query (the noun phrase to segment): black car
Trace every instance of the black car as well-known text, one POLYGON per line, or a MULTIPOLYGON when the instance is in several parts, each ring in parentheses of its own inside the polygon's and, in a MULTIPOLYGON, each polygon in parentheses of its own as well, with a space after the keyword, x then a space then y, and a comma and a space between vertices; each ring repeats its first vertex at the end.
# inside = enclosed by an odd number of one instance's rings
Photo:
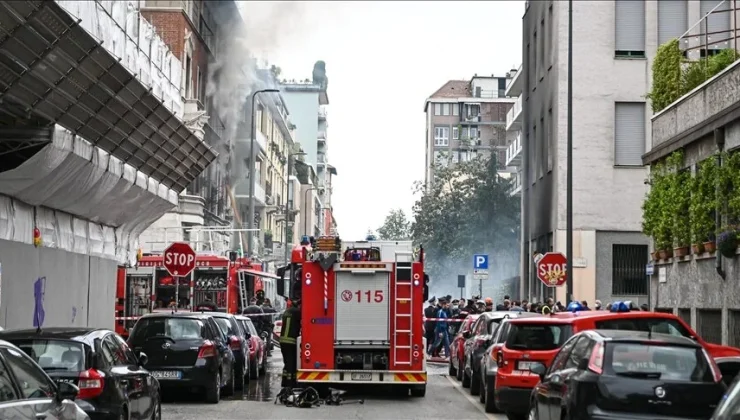
POLYGON ((239 321, 232 314, 217 312, 204 312, 213 317, 221 329, 227 336, 230 347, 235 358, 235 378, 235 389, 243 389, 245 378, 249 380, 249 370, 250 362, 249 357, 250 353, 247 332, 239 321))
POLYGON ((128 345, 136 351, 145 352, 149 358, 145 366, 160 383, 162 389, 174 388, 204 390, 205 400, 209 403, 218 403, 222 394, 233 395, 235 386, 235 358, 228 345, 227 338, 211 315, 200 313, 185 312, 181 313, 153 313, 142 316, 135 325, 129 337, 128 345))
POLYGON ((135 355, 122 338, 112 331, 104 329, 68 327, 42 329, 8 330, 0 332, 0 338, 14 344, 34 360, 57 384, 68 383, 79 387, 76 403, 93 419, 121 418, 140 419, 159 419, 161 415, 159 384, 142 365, 146 360, 146 354, 135 355))
POLYGON ((736 376, 734 380, 711 418, 711 420, 740 420, 740 377, 736 376))
POLYGON ((56 383, 24 352, 9 342, 0 340, 0 419, 46 419, 69 420, 90 420, 89 416, 73 401, 79 393, 79 388, 72 383, 62 382, 56 383))
POLYGON ((574 335, 561 348, 547 370, 541 362, 530 366, 530 372, 540 376, 541 380, 531 393, 529 420, 587 419, 596 420, 637 418, 708 419, 717 407, 726 390, 719 369, 700 344, 689 338, 646 332, 607 330, 590 330, 574 335))

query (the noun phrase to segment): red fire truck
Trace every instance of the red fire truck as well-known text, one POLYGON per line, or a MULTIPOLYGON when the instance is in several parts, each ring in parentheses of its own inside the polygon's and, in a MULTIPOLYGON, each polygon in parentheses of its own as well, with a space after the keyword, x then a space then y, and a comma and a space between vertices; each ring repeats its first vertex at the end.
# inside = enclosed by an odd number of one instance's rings
MULTIPOLYGON (((302 332, 298 342, 298 383, 315 385, 325 384, 394 385, 410 390, 412 396, 425 396, 427 379, 425 353, 425 341, 422 330, 422 307, 425 300, 427 278, 423 266, 423 249, 415 259, 410 241, 400 242, 378 241, 342 242, 336 237, 321 237, 314 241, 314 247, 299 247, 292 254, 290 294, 292 298, 301 298, 302 332)), ((284 292, 284 285, 279 285, 279 291, 284 292)))
POLYGON ((246 258, 239 258, 233 252, 228 255, 200 254, 196 255, 196 267, 188 277, 172 278, 164 267, 162 254, 146 254, 137 256, 137 265, 133 267, 119 267, 116 287, 115 331, 125 337, 138 318, 146 313, 171 310, 176 306, 179 311, 188 311, 200 304, 208 297, 217 305, 220 311, 234 314, 241 313, 242 308, 247 307, 257 291, 263 290, 266 297, 275 303, 277 295, 276 281, 278 277, 263 271, 260 263, 252 262, 246 258))

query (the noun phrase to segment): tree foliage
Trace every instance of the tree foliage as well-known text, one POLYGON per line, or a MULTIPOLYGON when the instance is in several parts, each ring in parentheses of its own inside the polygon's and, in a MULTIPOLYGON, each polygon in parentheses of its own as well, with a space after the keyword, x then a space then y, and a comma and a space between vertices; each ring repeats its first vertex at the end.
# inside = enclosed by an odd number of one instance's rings
POLYGON ((387 240, 398 241, 411 239, 411 224, 403 210, 399 208, 399 209, 392 209, 386 217, 382 226, 377 229, 377 231, 380 240, 387 240))
MULTIPOLYGON (((416 184, 417 192, 421 194, 413 209, 412 238, 417 245, 423 245, 426 253, 425 269, 434 283, 435 278, 450 279, 459 274, 460 268, 472 266, 472 254, 483 252, 500 255, 509 253, 514 258, 518 259, 519 247, 518 239, 520 210, 519 199, 510 194, 513 187, 512 181, 499 175, 495 158, 480 157, 474 160, 460 163, 448 168, 436 167, 434 181, 426 187, 420 183, 416 184)), ((517 272, 517 267, 512 267, 513 272, 517 272)))

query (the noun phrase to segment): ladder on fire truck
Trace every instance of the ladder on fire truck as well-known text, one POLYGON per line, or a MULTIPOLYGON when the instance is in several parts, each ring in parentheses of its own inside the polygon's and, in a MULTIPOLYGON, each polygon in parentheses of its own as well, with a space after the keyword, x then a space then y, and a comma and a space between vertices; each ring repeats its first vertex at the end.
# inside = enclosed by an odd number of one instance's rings
POLYGON ((242 311, 248 307, 248 298, 247 293, 248 295, 247 280, 247 273, 239 270, 238 274, 239 290, 239 295, 241 306, 242 311))
POLYGON ((396 365, 405 365, 410 366, 412 363, 413 347, 412 349, 413 337, 413 319, 414 317, 412 269, 413 253, 396 251, 395 254, 395 294, 394 339, 394 356, 393 360, 396 365))

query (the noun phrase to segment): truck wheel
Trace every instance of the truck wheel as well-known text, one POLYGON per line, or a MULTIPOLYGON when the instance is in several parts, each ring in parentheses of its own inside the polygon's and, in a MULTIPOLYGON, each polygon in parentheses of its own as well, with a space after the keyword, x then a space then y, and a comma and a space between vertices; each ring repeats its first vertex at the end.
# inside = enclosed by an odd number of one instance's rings
POLYGON ((426 391, 426 383, 425 385, 415 386, 411 387, 410 392, 412 397, 420 398, 425 397, 426 391))

